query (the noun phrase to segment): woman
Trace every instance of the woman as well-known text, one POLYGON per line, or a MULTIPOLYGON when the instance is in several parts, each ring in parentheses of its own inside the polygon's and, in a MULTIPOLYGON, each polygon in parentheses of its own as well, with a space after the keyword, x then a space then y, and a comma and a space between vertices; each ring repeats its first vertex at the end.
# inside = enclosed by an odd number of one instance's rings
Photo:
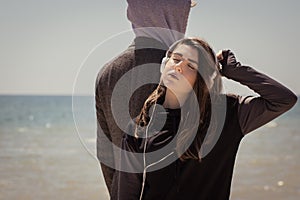
POLYGON ((118 189, 117 199, 211 199, 215 200, 222 199, 229 199, 231 182, 236 154, 241 140, 246 134, 263 125, 290 109, 297 102, 297 97, 288 89, 271 78, 259 72, 248 66, 244 66, 237 61, 233 53, 229 50, 222 50, 216 57, 210 46, 204 41, 198 38, 185 38, 172 45, 162 63, 162 71, 161 82, 156 89, 145 102, 144 106, 140 114, 128 127, 128 132, 124 135, 122 146, 125 151, 121 155, 121 170, 115 178, 115 185, 118 189), (221 76, 231 79, 249 87, 261 96, 257 97, 222 94, 221 76))

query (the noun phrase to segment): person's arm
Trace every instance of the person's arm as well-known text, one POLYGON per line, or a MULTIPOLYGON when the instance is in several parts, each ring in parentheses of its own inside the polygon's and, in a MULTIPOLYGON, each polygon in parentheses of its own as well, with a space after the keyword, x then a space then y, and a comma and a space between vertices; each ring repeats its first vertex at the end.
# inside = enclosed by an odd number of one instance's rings
POLYGON ((116 170, 104 164, 105 163, 114 163, 113 151, 112 142, 106 142, 108 141, 112 141, 110 131, 106 121, 107 117, 105 115, 104 108, 106 103, 105 101, 105 97, 101 89, 101 85, 100 78, 99 76, 96 82, 95 99, 96 108, 97 124, 97 145, 96 143, 97 151, 97 157, 100 163, 102 172, 105 180, 106 185, 110 194, 111 197, 112 193, 112 186, 113 178, 115 171, 116 170))
POLYGON ((297 100, 297 96, 291 91, 287 88, 278 82, 266 75, 257 71, 251 67, 242 65, 241 63, 237 61, 233 53, 229 50, 223 50, 218 56, 219 61, 222 66, 220 73, 227 78, 238 82, 248 87, 253 90, 261 96, 256 97, 252 96, 243 97, 238 95, 239 101, 239 108, 238 110, 239 122, 243 133, 246 134, 260 127, 282 114, 287 111, 293 107, 297 100))

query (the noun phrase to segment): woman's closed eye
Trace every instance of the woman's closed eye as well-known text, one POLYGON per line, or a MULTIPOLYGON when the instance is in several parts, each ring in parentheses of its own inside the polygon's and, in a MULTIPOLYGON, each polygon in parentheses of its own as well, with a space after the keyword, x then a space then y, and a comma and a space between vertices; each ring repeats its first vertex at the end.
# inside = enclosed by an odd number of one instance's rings
MULTIPOLYGON (((182 61, 184 60, 182 58, 178 58, 174 57, 172 59, 175 64, 177 64, 181 62, 182 61)), ((187 66, 190 68, 188 69, 194 70, 198 69, 191 63, 187 63, 189 64, 187 66)))
POLYGON ((194 66, 195 65, 190 64, 188 64, 189 69, 194 70, 198 69, 194 66))
POLYGON ((176 63, 177 64, 178 63, 182 60, 178 58, 172 58, 175 64, 176 63))

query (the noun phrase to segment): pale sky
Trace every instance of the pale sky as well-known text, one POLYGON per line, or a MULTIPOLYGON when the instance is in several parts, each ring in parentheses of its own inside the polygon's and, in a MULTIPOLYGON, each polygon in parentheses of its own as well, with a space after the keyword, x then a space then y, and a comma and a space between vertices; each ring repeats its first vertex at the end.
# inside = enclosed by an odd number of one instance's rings
MULTIPOLYGON (((96 74, 103 64, 125 49, 131 42, 133 38, 130 24, 126 17, 126 1, 66 0, 0 0, 0 86, 0 94, 72 94, 74 85, 75 94, 93 94, 96 74)), ((232 49, 241 62, 269 75, 293 90, 296 94, 300 94, 300 77, 299 54, 298 49, 300 45, 299 37, 300 33, 300 0, 223 0, 198 0, 198 5, 191 10, 187 32, 187 36, 199 36, 207 40, 216 51, 226 48, 232 49)), ((244 89, 237 85, 229 82, 225 90, 244 93, 244 89)))

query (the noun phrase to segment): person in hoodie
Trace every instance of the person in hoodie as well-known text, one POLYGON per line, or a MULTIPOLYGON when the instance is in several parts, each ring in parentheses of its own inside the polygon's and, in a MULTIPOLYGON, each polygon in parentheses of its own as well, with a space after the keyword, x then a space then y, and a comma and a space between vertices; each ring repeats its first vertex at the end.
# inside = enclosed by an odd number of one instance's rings
POLYGON ((167 200, 200 199, 205 200, 225 200, 230 198, 230 189, 235 159, 240 142, 245 135, 267 123, 292 108, 297 100, 297 96, 287 88, 273 79, 249 66, 239 63, 231 50, 223 50, 216 55, 207 42, 198 38, 184 38, 174 43, 167 52, 162 64, 161 82, 145 101, 140 113, 135 119, 130 122, 122 140, 122 147, 125 151, 121 151, 120 162, 122 171, 118 171, 118 194, 116 199, 123 200, 133 200, 137 199, 152 200, 162 199, 167 200), (232 94, 222 94, 222 85, 221 80, 222 76, 246 86, 255 91, 260 96, 243 96, 232 94), (224 118, 220 117, 224 112, 224 118))
POLYGON ((105 182, 111 197, 117 193, 112 191, 116 166, 115 162, 117 159, 115 153, 121 145, 122 133, 129 119, 138 115, 142 107, 145 100, 156 87, 160 77, 159 68, 161 61, 164 56, 166 51, 171 44, 184 36, 186 30, 188 18, 191 6, 196 4, 190 0, 174 0, 170 1, 162 0, 127 0, 128 5, 127 10, 127 17, 131 23, 135 36, 134 40, 130 46, 119 55, 102 67, 97 77, 95 85, 95 96, 97 119, 97 156, 100 163, 105 182), (148 83, 139 87, 141 80, 147 79, 148 83), (124 96, 129 97, 128 103, 124 102, 124 96), (115 96, 118 101, 113 101, 115 96), (121 105, 125 105, 122 107, 117 107, 121 105))

